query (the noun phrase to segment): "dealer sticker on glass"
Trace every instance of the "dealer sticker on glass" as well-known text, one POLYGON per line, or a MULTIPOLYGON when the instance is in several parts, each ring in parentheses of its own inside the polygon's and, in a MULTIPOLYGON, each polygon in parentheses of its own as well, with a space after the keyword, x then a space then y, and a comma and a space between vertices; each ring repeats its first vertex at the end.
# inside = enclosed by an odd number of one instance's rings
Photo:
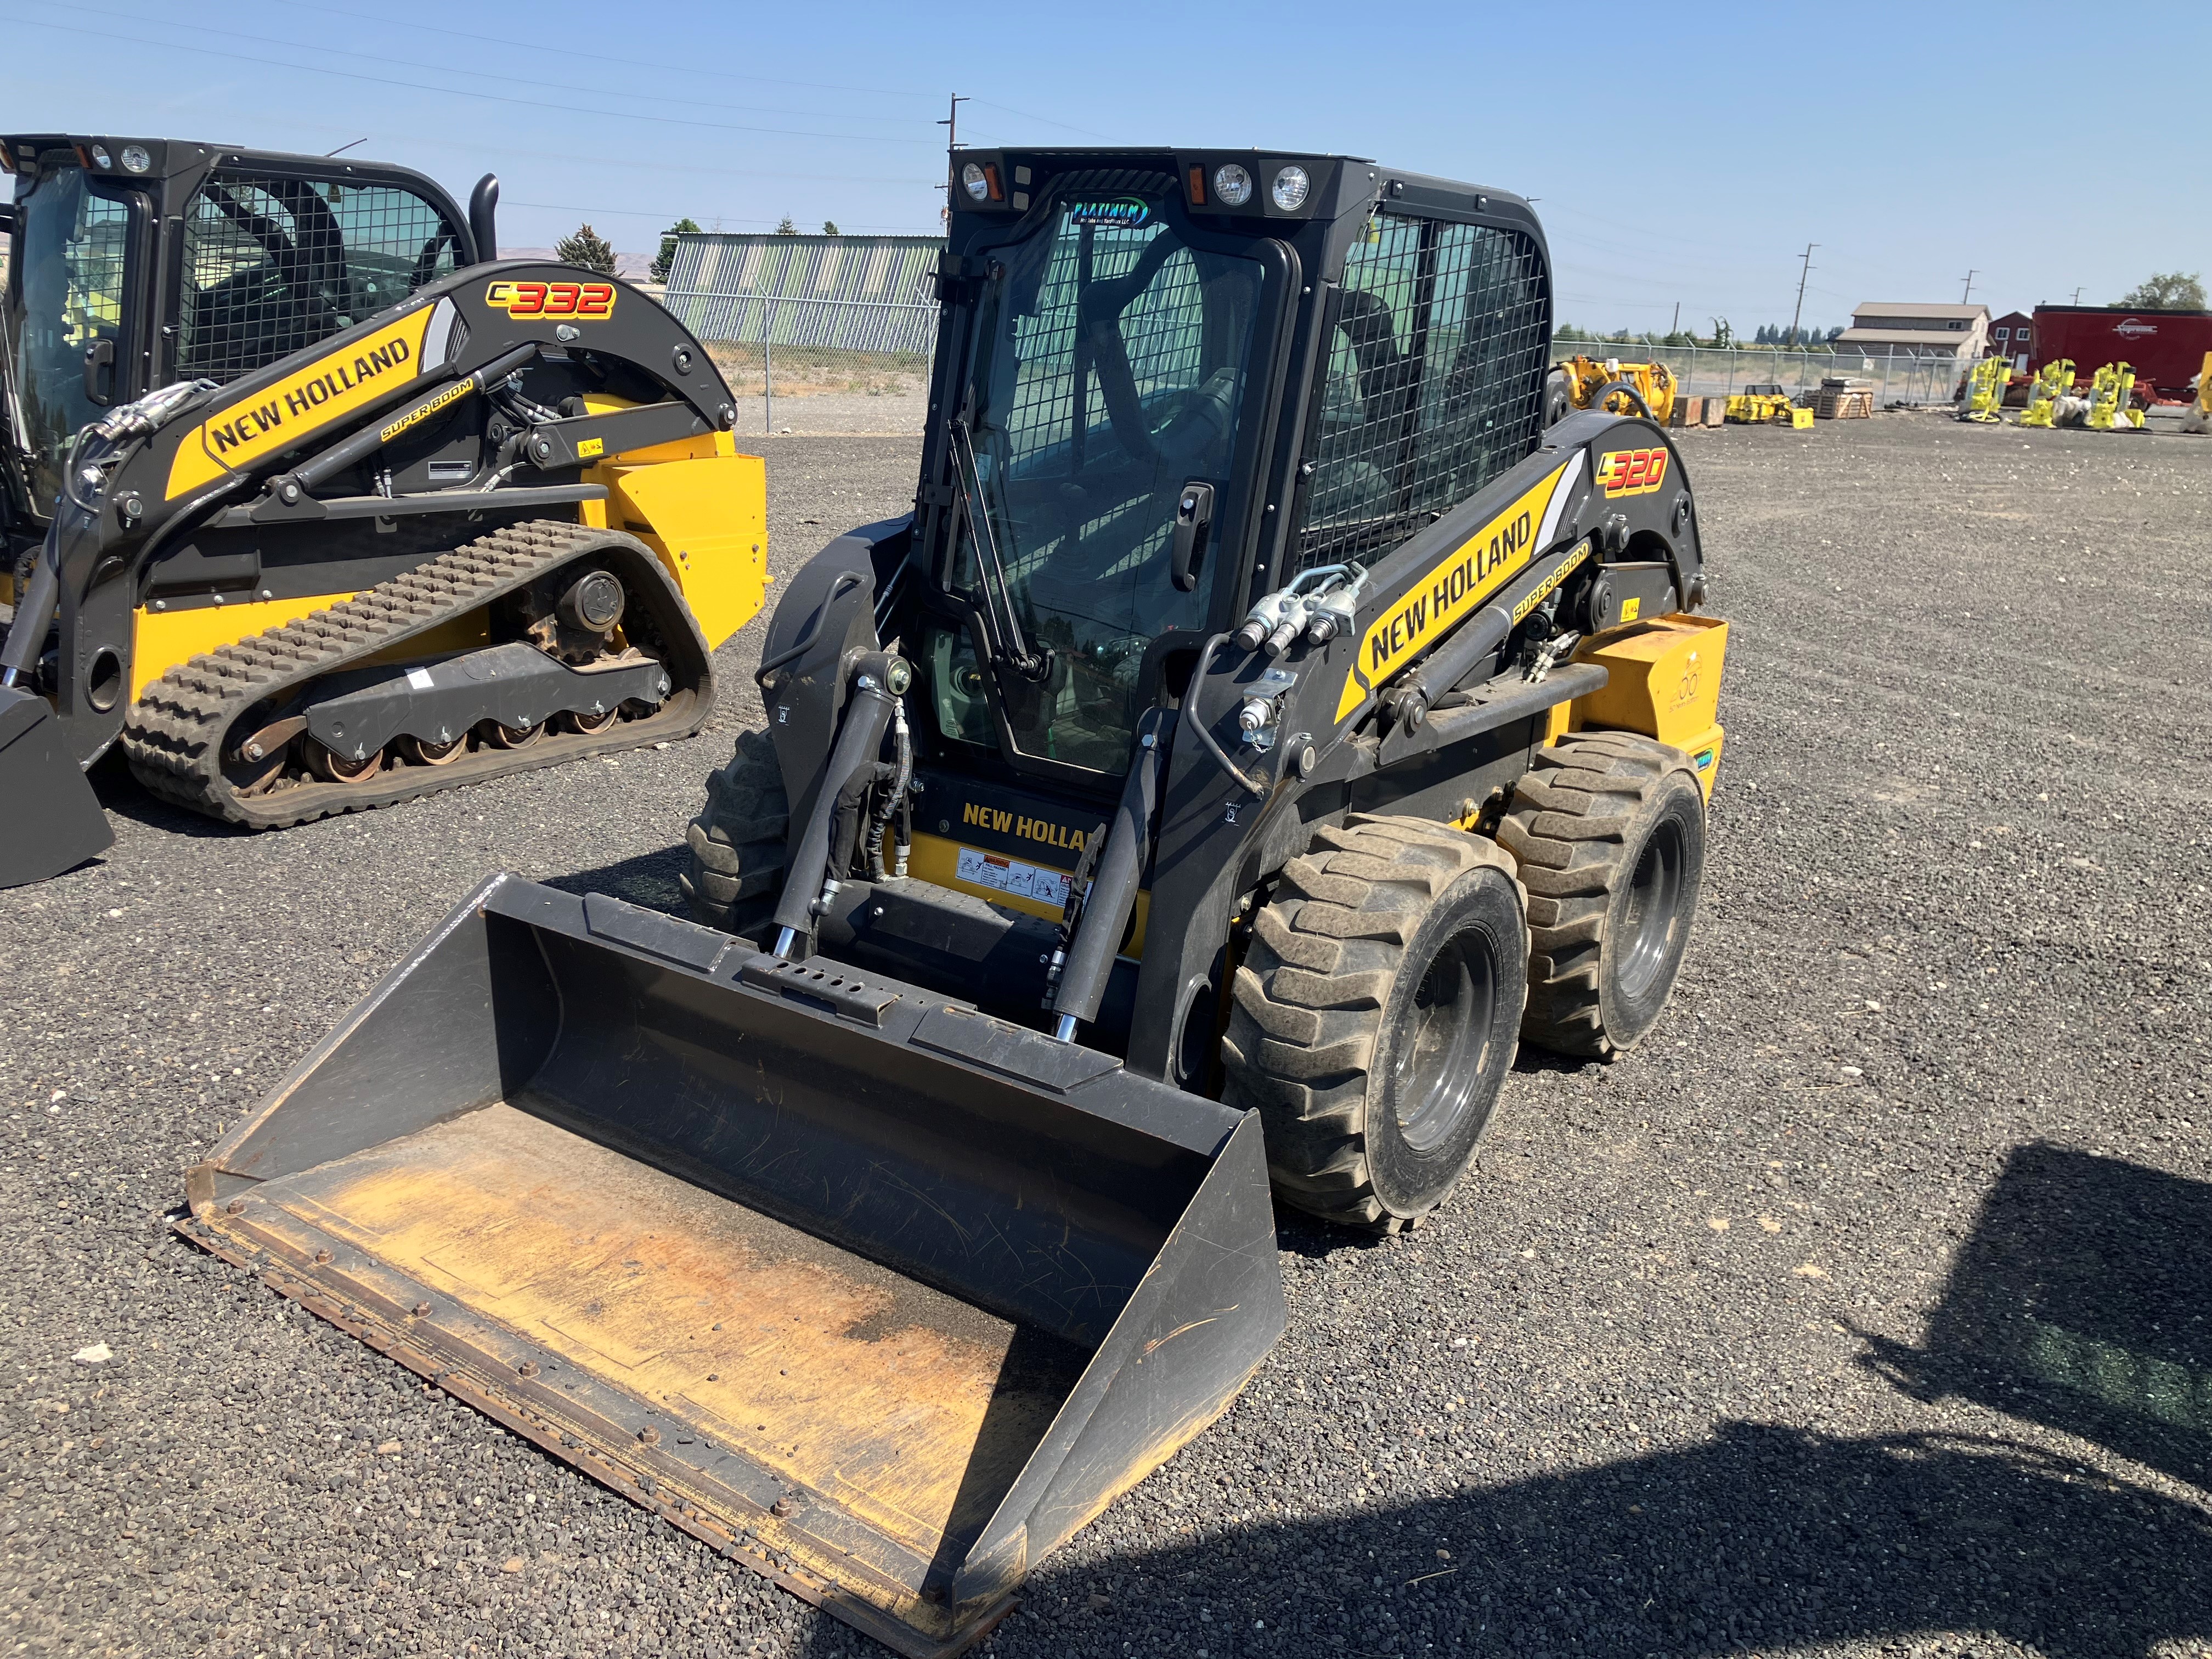
POLYGON ((963 846, 958 850, 957 877, 962 881, 1008 895, 1056 906, 1064 906, 1068 894, 1068 878, 1066 873, 963 846))

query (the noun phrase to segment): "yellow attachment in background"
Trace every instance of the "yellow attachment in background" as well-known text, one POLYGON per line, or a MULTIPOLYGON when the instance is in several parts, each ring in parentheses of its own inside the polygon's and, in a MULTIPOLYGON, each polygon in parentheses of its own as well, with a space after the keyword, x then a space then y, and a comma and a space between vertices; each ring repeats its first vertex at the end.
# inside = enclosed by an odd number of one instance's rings
POLYGON ((2086 422, 2090 429, 2109 431, 2118 427, 2142 429, 2143 423, 2142 412, 2132 406, 2131 395, 2136 379, 2130 365, 2124 362, 2100 367, 2093 378, 2091 409, 2086 422))
POLYGON ((2013 374, 2008 360, 1993 356, 1978 362, 1971 371, 1968 398, 1960 419, 1980 423, 2000 423, 2003 395, 2013 374))
POLYGON ((1575 653, 1577 661, 1602 663, 1610 672, 1606 686, 1570 704, 1563 728, 1555 708, 1545 740, 1554 741, 1562 730, 1611 729, 1640 732, 1684 750, 1692 758, 1702 789, 1710 799, 1725 733, 1717 720, 1717 702, 1724 668, 1729 623, 1721 618, 1677 614, 1613 630, 1587 643, 1575 653))
POLYGON ((737 452, 729 433, 717 432, 628 453, 586 470, 583 481, 608 487, 608 501, 583 503, 584 523, 633 533, 652 549, 680 588, 710 647, 719 647, 762 609, 768 584, 764 461, 737 452))
POLYGON ((1738 393, 1728 397, 1724 418, 1729 423, 1752 424, 1772 424, 1807 430, 1813 425, 1813 411, 1808 408, 1800 409, 1788 394, 1738 393))
MULTIPOLYGON (((1595 360, 1579 355, 1557 366, 1568 377, 1571 404, 1577 409, 1589 409, 1603 388, 1614 381, 1626 381, 1642 396, 1655 422, 1663 428, 1669 425, 1678 386, 1670 370, 1662 363, 1624 362, 1618 359, 1595 360)), ((1621 405, 1608 412, 1632 415, 1635 411, 1618 394, 1606 401, 1621 405)))
POLYGON ((2075 365, 2072 360, 2054 360, 2038 371, 2030 390, 2027 404, 2016 422, 2020 427, 2049 428, 2054 426, 2057 398, 2070 391, 2075 379, 2075 365))

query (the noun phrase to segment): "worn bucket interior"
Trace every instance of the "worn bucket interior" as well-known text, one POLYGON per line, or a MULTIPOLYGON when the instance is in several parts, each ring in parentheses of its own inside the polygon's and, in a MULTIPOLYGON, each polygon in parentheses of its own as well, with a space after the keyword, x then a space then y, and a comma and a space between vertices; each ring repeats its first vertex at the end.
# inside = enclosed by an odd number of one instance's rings
POLYGON ((1025 1570, 1224 1410, 1280 1332, 1285 1318, 1257 1121, 1125 1072, 1116 1060, 994 1020, 936 994, 818 962, 794 969, 725 936, 595 896, 584 899, 500 877, 420 945, 191 1177, 188 1234, 606 1482, 907 1654, 957 1652, 1003 1614, 1025 1570))

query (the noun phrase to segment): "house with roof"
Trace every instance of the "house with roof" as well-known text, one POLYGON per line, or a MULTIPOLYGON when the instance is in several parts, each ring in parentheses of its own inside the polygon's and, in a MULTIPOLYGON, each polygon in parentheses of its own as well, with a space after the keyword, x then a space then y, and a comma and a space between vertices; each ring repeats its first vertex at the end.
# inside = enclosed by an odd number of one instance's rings
POLYGON ((2016 373, 2032 373, 2032 319, 2028 313, 2016 311, 1995 319, 1989 330, 1991 354, 2008 358, 2016 373))
POLYGON ((1981 357, 1988 348, 1990 316, 1985 305, 1895 302, 1865 302, 1855 307, 1852 324, 1833 343, 1838 353, 1847 355, 1855 349, 1863 356, 1909 356, 1923 357, 1938 355, 1952 356, 1968 362, 1981 357))

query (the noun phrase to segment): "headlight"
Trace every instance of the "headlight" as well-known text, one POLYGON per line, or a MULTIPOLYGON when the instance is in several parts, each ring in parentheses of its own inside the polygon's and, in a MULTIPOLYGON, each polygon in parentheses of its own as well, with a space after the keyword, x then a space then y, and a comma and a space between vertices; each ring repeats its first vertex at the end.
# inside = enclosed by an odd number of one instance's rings
POLYGON ((1271 189, 1272 197, 1278 208, 1285 211, 1292 211, 1303 205, 1310 194, 1310 182, 1308 173, 1301 166, 1291 165, 1281 168, 1275 176, 1271 189))
POLYGON ((1250 199, 1253 181, 1249 173, 1241 164, 1224 164, 1214 172, 1212 180, 1216 197, 1223 204, 1239 208, 1250 199))
POLYGON ((151 159, 148 151, 141 145, 131 144, 123 149, 120 158, 123 167, 128 172, 136 174, 144 173, 150 168, 151 159))
POLYGON ((103 169, 110 168, 112 164, 109 153, 101 145, 95 144, 89 146, 89 153, 96 166, 103 169))
POLYGON ((979 163, 970 162, 963 167, 961 177, 963 186, 972 199, 981 203, 988 198, 989 187, 988 180, 984 169, 979 163))

